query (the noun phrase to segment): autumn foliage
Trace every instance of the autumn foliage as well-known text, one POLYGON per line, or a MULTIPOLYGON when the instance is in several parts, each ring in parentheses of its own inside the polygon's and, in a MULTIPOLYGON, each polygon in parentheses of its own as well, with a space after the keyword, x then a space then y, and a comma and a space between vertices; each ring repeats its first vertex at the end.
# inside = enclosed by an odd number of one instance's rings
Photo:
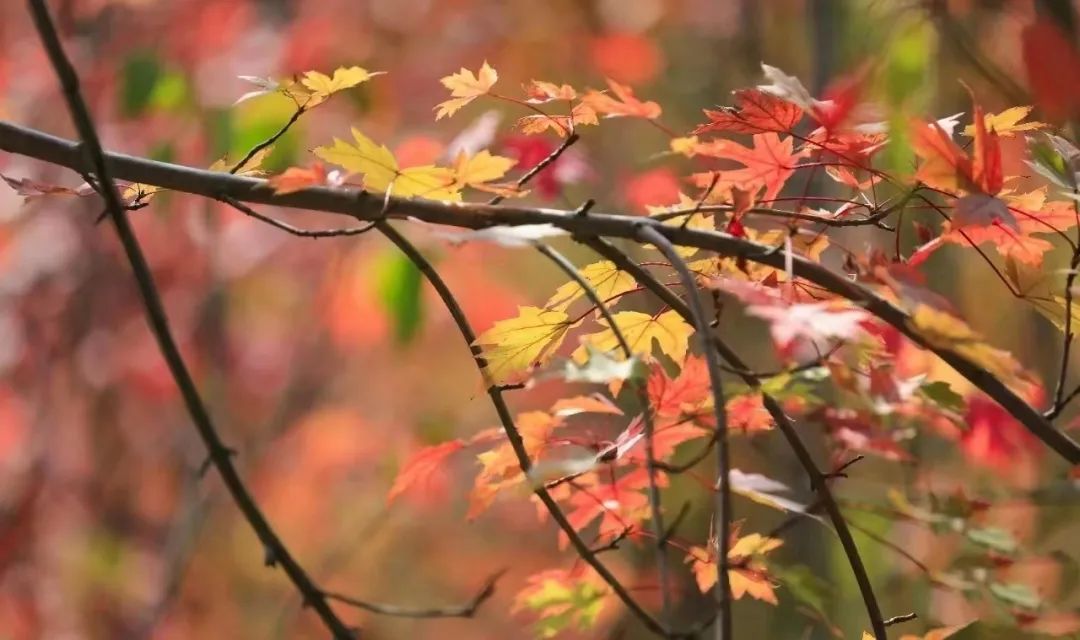
POLYGON ((0 100, 5 309, 0 319, 0 638, 77 637, 513 637, 798 637, 948 639, 1075 637, 1080 634, 1077 403, 1074 344, 1080 255, 1080 148, 1073 137, 1080 113, 1080 58, 1068 26, 1030 7, 994 15, 1013 40, 991 53, 1025 72, 1015 81, 959 32, 967 3, 923 3, 892 27, 885 47, 808 86, 806 70, 761 63, 742 87, 701 96, 657 77, 661 49, 644 34, 603 35, 588 43, 596 72, 513 63, 510 55, 427 56, 420 70, 376 51, 345 56, 351 36, 315 9, 298 10, 285 51, 279 69, 256 63, 208 107, 189 85, 197 75, 231 83, 231 71, 197 62, 205 46, 226 47, 255 26, 255 3, 188 1, 201 26, 149 63, 132 56, 117 82, 110 56, 91 63, 62 19, 59 40, 84 80, 81 93, 55 89, 48 25, 20 18, 29 67, 0 66, 0 87, 11 94, 24 73, 49 78, 47 115, 0 100), (969 65, 935 100, 928 98, 937 40, 951 37, 969 65), (94 109, 96 132, 120 159, 38 133, 87 139, 67 124, 84 98, 94 109), (148 259, 150 277, 141 276, 123 221, 148 259), (102 165, 113 171, 119 206, 111 206, 102 165), (169 326, 141 321, 158 300, 169 326), (104 96, 112 81, 126 87, 117 106, 104 96), (217 142, 212 126, 236 129, 217 142))

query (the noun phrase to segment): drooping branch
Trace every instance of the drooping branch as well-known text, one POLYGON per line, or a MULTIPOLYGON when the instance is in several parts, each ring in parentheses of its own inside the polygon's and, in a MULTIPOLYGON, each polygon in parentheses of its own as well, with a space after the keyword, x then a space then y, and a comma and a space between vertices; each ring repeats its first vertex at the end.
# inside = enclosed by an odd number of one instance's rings
POLYGON ((218 471, 231 496, 265 548, 265 555, 271 563, 280 565, 301 595, 305 604, 312 607, 336 640, 352 640, 356 634, 335 613, 321 593, 273 530, 240 477, 200 395, 174 339, 150 268, 129 222, 87 107, 82 97, 77 75, 63 50, 44 0, 28 0, 28 5, 41 40, 61 84, 72 118, 82 140, 90 167, 94 174, 112 221, 134 274, 149 324, 172 376, 180 391, 187 409, 208 451, 210 460, 218 471))
MULTIPOLYGON (((582 559, 600 576, 620 601, 653 633, 666 638, 678 637, 667 629, 637 602, 626 588, 596 556, 595 552, 584 542, 567 518, 558 504, 542 484, 534 484, 533 492, 545 507, 555 522, 566 535, 571 545, 582 559)), ((479 369, 486 366, 482 351, 475 343, 477 336, 453 293, 432 264, 418 251, 414 245, 384 220, 377 223, 379 231, 398 247, 428 280, 443 302, 466 342, 479 369)), ((533 482, 528 476, 532 466, 532 461, 500 388, 496 385, 489 385, 487 392, 513 451, 527 482, 533 482)))
MULTIPOLYGON (((886 633, 879 604, 849 527, 826 481, 826 474, 818 467, 795 427, 776 400, 770 394, 762 392, 763 406, 775 422, 808 475, 835 530, 859 588, 876 640, 886 640, 886 633)), ((651 274, 607 241, 593 238, 586 241, 588 245, 651 291, 687 321, 692 321, 694 317, 691 307, 651 274)), ((752 388, 761 391, 761 380, 749 373, 746 363, 719 336, 712 334, 711 346, 732 368, 743 381, 752 388)), ((709 446, 716 446, 715 438, 709 446)))
MULTIPOLYGON (((643 435, 649 500, 653 533, 656 539, 655 549, 661 599, 662 616, 666 621, 669 611, 669 572, 666 545, 666 532, 657 477, 657 462, 655 456, 655 421, 649 402, 648 394, 641 384, 635 381, 633 386, 642 409, 643 435)), ((586 296, 597 308, 607 323, 626 359, 631 360, 634 354, 624 334, 611 313, 607 303, 601 297, 592 285, 567 258, 547 245, 537 242, 538 251, 551 260, 569 277, 581 287, 586 296)))
MULTIPOLYGON (((595 213, 576 215, 574 211, 505 205, 459 204, 408 198, 391 198, 393 217, 413 217, 423 221, 478 230, 496 225, 548 224, 584 237, 601 236, 634 238, 642 225, 652 228, 676 245, 694 247, 783 269, 786 255, 769 247, 716 231, 683 229, 640 217, 595 213)), ((117 178, 215 198, 223 195, 247 202, 337 213, 372 221, 382 218, 384 198, 353 189, 318 187, 287 194, 276 194, 265 180, 208 171, 107 152, 104 163, 117 178)), ((794 275, 858 304, 918 344, 939 356, 961 375, 995 401, 1070 464, 1080 464, 1080 444, 1053 426, 1043 415, 982 366, 943 343, 932 344, 915 329, 909 314, 867 287, 810 260, 797 255, 790 258, 794 275)), ((0 121, 0 149, 78 170, 84 169, 78 143, 9 123, 0 121)))
POLYGON ((639 229, 638 238, 657 247, 680 275, 689 302, 690 318, 703 349, 714 404, 715 426, 713 439, 716 444, 718 478, 716 482, 718 500, 715 527, 717 554, 717 581, 716 592, 718 603, 717 640, 729 640, 733 639, 732 596, 727 563, 730 533, 733 516, 731 500, 730 471, 730 455, 727 430, 726 409, 717 353, 709 344, 710 327, 698 294, 695 278, 671 242, 653 228, 644 226, 639 229))

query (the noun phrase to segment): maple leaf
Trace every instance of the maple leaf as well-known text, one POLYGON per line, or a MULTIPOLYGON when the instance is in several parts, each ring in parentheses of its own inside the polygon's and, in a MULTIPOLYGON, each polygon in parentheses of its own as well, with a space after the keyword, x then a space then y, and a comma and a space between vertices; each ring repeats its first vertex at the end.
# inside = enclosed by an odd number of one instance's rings
MULTIPOLYGON (((637 285, 636 280, 630 275, 618 269, 614 263, 609 261, 600 261, 586 266, 580 269, 579 273, 582 277, 593 289, 601 300, 611 303, 622 294, 635 289, 637 285)), ((572 280, 560 286, 545 304, 545 308, 560 311, 564 311, 585 294, 585 290, 576 281, 572 280)))
POLYGON ((646 387, 650 405, 659 416, 676 416, 686 413, 694 413, 707 402, 712 402, 711 385, 706 361, 700 356, 687 356, 677 377, 673 379, 669 377, 664 368, 658 364, 652 365, 646 387))
POLYGON ((454 184, 460 187, 468 186, 483 189, 485 184, 502 178, 508 170, 518 162, 511 158, 492 155, 488 150, 483 150, 471 156, 464 151, 459 152, 452 166, 454 184))
POLYGON ((496 322, 494 326, 476 338, 475 344, 483 347, 483 357, 486 362, 484 369, 485 375, 492 384, 501 384, 512 380, 534 366, 541 366, 546 363, 558 348, 571 325, 565 312, 526 306, 520 307, 518 317, 496 322))
POLYGON ((351 172, 364 174, 364 187, 370 191, 384 192, 392 188, 392 193, 400 197, 417 196, 441 200, 457 201, 461 199, 460 188, 455 185, 453 173, 450 169, 427 165, 400 169, 397 160, 386 146, 377 144, 353 126, 352 134, 356 144, 351 144, 334 137, 333 146, 316 147, 314 154, 322 160, 342 167, 351 172))
POLYGON ((609 592, 608 587, 595 574, 577 570, 553 569, 530 575, 526 580, 526 586, 514 596, 513 612, 527 610, 533 612, 539 620, 534 624, 534 631, 539 638, 552 638, 572 628, 585 632, 594 627, 605 607, 609 592))
MULTIPOLYGON (((1011 137, 1017 132, 1035 131, 1048 127, 1046 123, 1036 121, 1026 122, 1021 122, 1029 115, 1033 108, 1032 106, 1016 106, 1004 110, 996 114, 984 114, 984 125, 987 130, 991 130, 1003 137, 1011 137)), ((976 129, 974 123, 965 127, 962 133, 968 137, 975 137, 976 129)))
POLYGON ((250 99, 264 95, 268 95, 277 91, 281 88, 278 82, 270 78, 262 78, 255 76, 242 75, 237 77, 259 88, 241 95, 233 104, 234 107, 250 99))
POLYGON ((606 117, 638 117, 648 119, 658 119, 662 113, 660 105, 652 101, 643 102, 636 98, 631 88, 608 78, 607 82, 614 97, 605 92, 590 90, 582 99, 582 103, 587 105, 597 113, 602 114, 606 117))
POLYGON ((273 188, 275 193, 280 194, 293 193, 314 186, 339 186, 344 182, 345 176, 339 171, 327 171, 325 166, 320 162, 316 162, 310 167, 289 167, 282 173, 272 177, 268 180, 268 184, 273 188))
MULTIPOLYGON (((566 518, 579 532, 600 517, 598 534, 601 538, 619 536, 630 523, 639 523, 648 517, 650 511, 648 498, 645 492, 648 486, 648 471, 642 466, 625 473, 613 481, 595 479, 590 485, 580 480, 577 484, 577 491, 570 497, 566 518)), ((559 547, 565 547, 568 541, 564 532, 559 535, 559 547)), ((667 478, 664 474, 656 477, 659 486, 666 486, 667 478)))
POLYGON ((814 303, 790 303, 781 296, 777 290, 763 285, 727 277, 720 277, 712 280, 708 285, 732 294, 746 304, 746 313, 767 320, 773 340, 781 354, 790 357, 799 352, 805 352, 813 358, 825 353, 839 341, 851 339, 857 336, 871 316, 864 310, 837 301, 814 303))
MULTIPOLYGON (((639 355, 644 361, 649 362, 655 360, 652 354, 654 339, 661 352, 677 362, 684 360, 688 347, 688 337, 694 330, 679 314, 672 310, 655 316, 633 311, 626 311, 615 314, 612 317, 635 355, 639 355)), ((583 361, 587 353, 585 344, 590 344, 597 350, 603 352, 617 352, 620 359, 626 357, 619 348, 617 339, 611 329, 607 328, 602 331, 582 337, 582 345, 571 355, 575 361, 583 361)), ((607 321, 603 319, 599 322, 607 327, 607 321)))
POLYGON ((570 115, 534 114, 519 118, 516 124, 523 134, 530 135, 541 133, 549 129, 553 130, 561 137, 565 137, 579 125, 597 125, 599 122, 596 110, 587 104, 580 103, 572 107, 570 115))
POLYGON ((551 411, 554 416, 565 417, 582 413, 594 413, 618 415, 622 415, 622 410, 608 399, 598 394, 560 399, 552 406, 551 411))
POLYGON ((431 482, 433 477, 441 471, 447 458, 454 453, 464 448, 465 442, 460 439, 422 448, 413 454, 400 469, 387 496, 388 504, 403 493, 431 482))
MULTIPOLYGON (((266 171, 262 168, 262 164, 273 151, 273 146, 268 146, 261 149, 255 153, 233 172, 236 175, 250 177, 260 177, 266 174, 266 171)), ((224 156, 211 164, 208 168, 209 171, 222 172, 227 172, 231 170, 234 163, 224 156)))
MULTIPOLYGON (((722 140, 706 149, 699 151, 704 155, 735 161, 745 166, 744 169, 720 171, 721 181, 725 184, 734 185, 746 191, 757 192, 761 187, 765 188, 765 201, 774 199, 794 172, 803 153, 793 151, 793 140, 789 137, 782 139, 774 132, 753 135, 752 147, 746 147, 734 141, 722 140)), ((702 184, 705 180, 699 179, 697 183, 702 184)))
POLYGON ((781 133, 789 133, 802 118, 804 109, 793 103, 757 89, 735 91, 735 106, 703 111, 710 122, 698 126, 692 133, 697 134, 709 132, 724 132, 754 134, 770 132, 781 133))
POLYGON ((451 91, 452 98, 439 104, 435 107, 436 113, 436 120, 451 116, 476 98, 487 94, 498 80, 498 73, 485 61, 479 71, 475 74, 464 67, 457 73, 439 79, 443 86, 451 91))
POLYGON ((730 397, 725 404, 728 428, 732 430, 740 430, 749 433, 772 429, 774 425, 772 417, 764 407, 763 399, 760 393, 748 393, 730 397))
POLYGON ((0 173, 0 178, 10 186, 19 195, 27 202, 35 198, 54 195, 76 196, 81 197, 91 195, 95 192, 91 186, 85 183, 76 189, 35 181, 28 178, 12 178, 0 173))
MULTIPOLYGON (((480 432, 471 440, 472 444, 488 442, 496 438, 503 441, 500 445, 490 450, 477 454, 477 459, 481 466, 481 471, 476 477, 469 498, 469 507, 466 517, 471 521, 488 509, 497 495, 508 488, 522 485, 525 479, 513 448, 505 439, 505 433, 501 428, 480 432)), ((565 425, 561 415, 540 411, 529 411, 517 415, 514 421, 529 457, 536 463, 540 463, 555 430, 565 425)))
MULTIPOLYGON (((783 545, 783 540, 763 536, 755 533, 736 539, 728 550, 728 566, 738 566, 727 571, 733 600, 747 595, 774 605, 778 604, 773 584, 768 573, 755 559, 783 545)), ((716 546, 710 543, 707 547, 692 546, 685 562, 690 564, 699 588, 704 594, 712 589, 717 581, 716 546)))
POLYGON ((304 106, 310 108, 324 101, 334 93, 357 86, 375 76, 384 74, 386 72, 370 72, 359 66, 339 67, 333 73, 332 77, 317 71, 308 71, 300 78, 300 83, 310 92, 310 96, 304 106))
MULTIPOLYGON (((1021 297, 1029 303, 1042 315, 1046 318, 1060 331, 1065 332, 1066 306, 1066 299, 1060 292, 1063 285, 1060 277, 1055 278, 1045 273, 1035 265, 1025 264, 1012 256, 1008 256, 1005 261, 1004 273, 1021 297)), ((1073 323, 1080 323, 1080 303, 1074 298, 1069 306, 1073 323)))
POLYGON ((456 245, 472 241, 481 241, 492 242, 505 247, 527 247, 532 246, 538 241, 553 237, 568 235, 567 231, 548 223, 511 226, 498 225, 476 230, 460 232, 437 230, 434 234, 456 245))
POLYGON ((527 102, 534 104, 540 104, 556 100, 569 101, 576 99, 578 95, 576 90, 571 86, 566 84, 558 85, 554 83, 544 81, 532 80, 529 84, 524 86, 524 90, 527 96, 527 102))
POLYGON ((932 346, 950 350, 966 358, 989 372, 1007 385, 1016 386, 1023 384, 1028 377, 1022 366, 1007 352, 996 348, 986 343, 983 337, 976 332, 962 320, 953 314, 923 304, 916 307, 909 320, 909 325, 932 346))
POLYGON ((761 66, 769 85, 758 85, 757 89, 765 93, 793 104, 805 111, 813 111, 818 103, 797 77, 789 75, 776 67, 762 63, 761 66))

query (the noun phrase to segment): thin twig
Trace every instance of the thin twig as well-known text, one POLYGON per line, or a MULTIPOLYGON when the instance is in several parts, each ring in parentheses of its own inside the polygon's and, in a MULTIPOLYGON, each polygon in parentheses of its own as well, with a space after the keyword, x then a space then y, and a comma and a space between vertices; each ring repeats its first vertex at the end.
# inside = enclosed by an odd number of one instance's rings
POLYGON ((296 110, 287 122, 274 134, 270 137, 252 147, 246 155, 227 172, 230 174, 236 174, 254 157, 261 151, 273 144, 289 130, 306 111, 306 106, 303 104, 297 106, 296 110))
POLYGON ((354 236, 361 235, 368 232, 374 228, 376 223, 370 222, 361 227, 323 230, 305 230, 262 214, 232 197, 223 195, 218 198, 221 202, 226 203, 244 214, 295 236, 309 238, 316 238, 354 236))
POLYGON ((692 323, 703 346, 713 399, 716 425, 715 434, 719 480, 718 505, 716 520, 717 554, 717 571, 718 575, 716 594, 719 604, 717 631, 717 640, 731 640, 733 636, 731 605, 731 587, 727 567, 728 548, 732 519, 730 476, 730 456, 724 395, 720 374, 720 364, 715 350, 708 346, 709 323, 700 300, 694 276, 671 242, 652 227, 642 225, 639 229, 638 238, 657 247, 679 274, 688 298, 692 323))
POLYGON ((101 186, 104 200, 134 274, 150 327, 192 419, 228 491, 263 545, 268 557, 281 566, 301 595, 304 603, 312 607, 336 640, 353 640, 355 633, 335 613, 317 588, 275 533, 241 479, 212 421, 174 339, 149 266, 127 218, 89 112, 82 97, 76 72, 64 53, 44 0, 28 0, 28 5, 41 40, 63 88, 63 93, 96 177, 101 186))
MULTIPOLYGON (((562 142, 562 143, 547 156, 540 161, 516 181, 516 186, 519 190, 555 161, 571 146, 579 140, 580 136, 576 133, 570 133, 562 142)), ((488 201, 489 206, 498 204, 504 200, 506 196, 496 195, 488 201)))
POLYGON ((322 594, 325 598, 378 614, 404 618, 472 618, 484 602, 491 598, 494 594, 497 581, 506 571, 500 571, 488 578, 481 589, 471 600, 464 604, 440 607, 411 608, 395 605, 365 601, 335 592, 323 591, 322 594))

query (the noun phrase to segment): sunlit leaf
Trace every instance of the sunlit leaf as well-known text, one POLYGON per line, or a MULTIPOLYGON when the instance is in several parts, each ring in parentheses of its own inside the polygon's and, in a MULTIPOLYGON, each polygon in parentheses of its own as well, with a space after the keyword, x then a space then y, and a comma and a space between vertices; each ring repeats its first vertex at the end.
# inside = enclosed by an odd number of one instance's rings
POLYGON ((484 369, 486 376, 495 384, 505 383, 527 372, 531 367, 544 365, 557 350, 571 325, 567 313, 534 307, 519 307, 519 316, 498 322, 477 338, 476 344, 483 347, 483 357, 487 363, 484 369))
MULTIPOLYGON (((614 314, 613 319, 628 343, 633 353, 640 356, 645 362, 653 361, 653 341, 659 350, 676 362, 682 361, 686 355, 689 337, 694 329, 676 312, 672 310, 653 316, 641 312, 627 311, 614 314)), ((602 352, 617 352, 617 357, 621 359, 625 357, 621 352, 617 338, 611 329, 607 328, 600 332, 582 337, 582 345, 574 352, 573 357, 578 362, 584 361, 587 355, 587 344, 602 352)), ((600 323, 606 325, 607 321, 601 318, 600 323)))
POLYGON ((485 61, 476 75, 470 70, 463 68, 457 73, 441 78, 440 82, 451 91, 451 99, 443 102, 436 106, 436 120, 451 116, 476 98, 487 94, 497 81, 498 77, 497 71, 485 61))
MULTIPOLYGON (((615 304, 619 295, 637 288, 636 280, 630 275, 618 269, 612 261, 602 261, 587 265, 579 270, 579 274, 590 284, 600 299, 609 304, 615 304)), ((585 290, 574 279, 560 286, 546 303, 545 307, 555 310, 564 311, 585 294, 585 290)))

